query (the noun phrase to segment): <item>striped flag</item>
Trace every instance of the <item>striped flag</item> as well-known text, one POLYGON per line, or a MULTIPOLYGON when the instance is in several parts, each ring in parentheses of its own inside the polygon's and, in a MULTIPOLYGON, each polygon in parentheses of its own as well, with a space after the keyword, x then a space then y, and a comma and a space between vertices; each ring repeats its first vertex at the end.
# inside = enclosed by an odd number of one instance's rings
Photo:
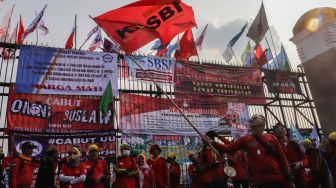
POLYGON ((99 29, 97 34, 96 36, 90 45, 88 49, 88 51, 93 51, 97 49, 99 47, 100 47, 103 42, 102 34, 100 29, 99 29))
POLYGON ((47 5, 45 5, 43 9, 41 11, 36 17, 30 24, 24 32, 22 37, 22 41, 31 33, 36 29, 44 14, 45 8, 46 10, 47 5))

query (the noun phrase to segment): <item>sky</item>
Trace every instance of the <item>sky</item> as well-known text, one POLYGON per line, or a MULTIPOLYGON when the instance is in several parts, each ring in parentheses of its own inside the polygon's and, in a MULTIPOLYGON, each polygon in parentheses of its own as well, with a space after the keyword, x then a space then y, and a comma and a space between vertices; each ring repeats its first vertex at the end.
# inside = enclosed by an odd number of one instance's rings
MULTIPOLYGON (((78 18, 77 21, 78 28, 77 33, 77 48, 84 43, 87 34, 95 25, 93 20, 88 15, 97 16, 107 11, 112 10, 135 1, 133 0, 40 0, 5 0, 1 6, 0 15, 0 21, 9 9, 15 4, 12 20, 13 25, 18 22, 21 13, 25 29, 35 17, 35 11, 39 12, 46 3, 48 5, 43 20, 48 27, 50 32, 47 36, 38 36, 38 44, 48 45, 52 47, 64 47, 66 41, 70 33, 74 23, 74 18, 77 13, 78 18)), ((193 29, 195 39, 199 35, 206 24, 209 24, 208 31, 203 44, 203 48, 199 53, 199 58, 206 60, 223 60, 222 54, 227 44, 234 35, 237 34, 247 21, 250 25, 259 10, 262 0, 184 0, 183 2, 193 7, 196 21, 198 25, 198 29, 193 29)), ((300 64, 295 45, 288 40, 293 36, 292 29, 299 18, 306 12, 314 8, 321 7, 331 7, 336 8, 336 0, 263 0, 274 43, 271 44, 271 49, 275 54, 274 47, 279 54, 281 42, 283 44, 287 52, 289 59, 293 66, 300 64)), ((239 60, 239 58, 248 40, 245 32, 233 49, 239 60)), ((30 43, 36 43, 36 33, 32 33, 26 40, 30 43)), ((151 44, 149 44, 141 50, 149 53, 151 44)), ((88 41, 82 49, 87 49, 91 41, 88 41)), ((269 31, 266 36, 269 41, 271 40, 269 31)))

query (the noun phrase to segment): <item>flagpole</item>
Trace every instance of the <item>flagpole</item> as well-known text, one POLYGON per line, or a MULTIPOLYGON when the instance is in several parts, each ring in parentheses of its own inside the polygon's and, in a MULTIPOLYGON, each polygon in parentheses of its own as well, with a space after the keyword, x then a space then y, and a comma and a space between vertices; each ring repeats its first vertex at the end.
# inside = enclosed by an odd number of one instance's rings
POLYGON ((233 48, 232 50, 233 54, 237 63, 238 66, 239 63, 234 51, 233 52, 233 48))
POLYGON ((36 45, 38 45, 38 29, 36 27, 36 45))
POLYGON ((75 49, 77 49, 77 13, 75 16, 75 34, 74 32, 75 38, 75 49))

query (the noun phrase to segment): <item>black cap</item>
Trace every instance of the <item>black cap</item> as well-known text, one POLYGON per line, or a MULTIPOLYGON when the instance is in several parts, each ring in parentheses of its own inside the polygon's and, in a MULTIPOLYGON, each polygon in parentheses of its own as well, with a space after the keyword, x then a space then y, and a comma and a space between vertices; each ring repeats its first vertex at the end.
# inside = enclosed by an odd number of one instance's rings
POLYGON ((216 132, 212 130, 207 132, 204 134, 210 138, 211 139, 215 139, 213 138, 218 137, 218 133, 216 133, 216 132))
POLYGON ((33 144, 34 143, 27 141, 29 142, 25 142, 21 145, 21 149, 33 149, 37 148, 37 146, 33 144))

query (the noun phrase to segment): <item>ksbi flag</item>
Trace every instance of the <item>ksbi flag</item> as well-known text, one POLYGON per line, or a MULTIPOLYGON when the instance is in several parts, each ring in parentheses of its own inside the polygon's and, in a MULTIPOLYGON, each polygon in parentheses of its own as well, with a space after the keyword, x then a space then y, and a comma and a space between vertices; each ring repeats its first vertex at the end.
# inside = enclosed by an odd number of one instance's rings
POLYGON ((109 11, 92 19, 112 38, 117 42, 126 53, 130 53, 136 50, 157 38, 159 38, 162 44, 167 44, 178 34, 196 26, 196 22, 194 17, 194 13, 191 7, 185 4, 180 0, 142 0, 127 5, 114 10, 109 11))
POLYGON ((232 67, 219 65, 199 64, 185 62, 183 63, 177 62, 176 65, 174 78, 176 99, 189 100, 195 103, 210 101, 216 101, 221 102, 226 101, 251 104, 265 104, 266 100, 263 88, 263 84, 260 70, 244 67, 232 67))
POLYGON ((100 97, 52 95, 47 95, 25 94, 15 93, 13 88, 11 86, 7 107, 7 124, 6 131, 9 132, 17 131, 24 132, 36 132, 59 133, 63 133, 70 134, 86 132, 94 132, 105 131, 114 129, 112 103, 108 107, 107 113, 104 115, 99 109, 100 97))
POLYGON ((119 70, 117 62, 118 54, 99 52, 91 52, 67 49, 52 48, 28 46, 22 46, 20 50, 20 55, 16 80, 15 92, 19 93, 42 94, 82 95, 94 95, 101 96, 108 83, 111 82, 114 96, 118 96, 118 84, 119 70))

